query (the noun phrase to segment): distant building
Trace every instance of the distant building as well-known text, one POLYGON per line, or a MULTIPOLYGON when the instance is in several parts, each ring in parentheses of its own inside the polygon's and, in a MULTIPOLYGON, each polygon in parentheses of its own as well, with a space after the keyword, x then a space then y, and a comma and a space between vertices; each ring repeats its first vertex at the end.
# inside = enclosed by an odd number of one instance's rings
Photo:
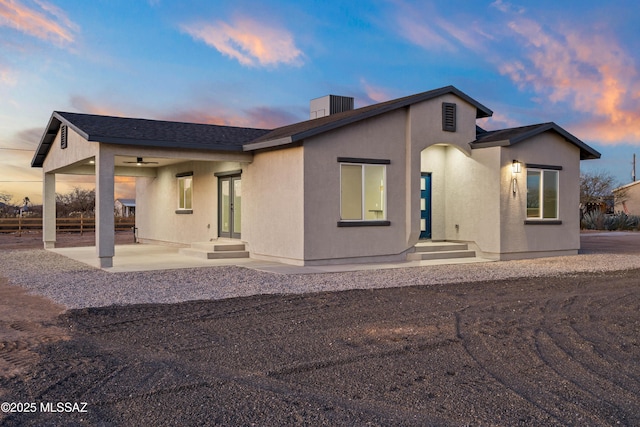
POLYGON ((122 217, 126 217, 135 216, 136 203, 134 199, 115 199, 115 212, 116 216, 122 217))
POLYGON ((614 210, 617 212, 623 212, 629 215, 640 215, 640 181, 636 181, 617 188, 613 190, 614 196, 614 210))

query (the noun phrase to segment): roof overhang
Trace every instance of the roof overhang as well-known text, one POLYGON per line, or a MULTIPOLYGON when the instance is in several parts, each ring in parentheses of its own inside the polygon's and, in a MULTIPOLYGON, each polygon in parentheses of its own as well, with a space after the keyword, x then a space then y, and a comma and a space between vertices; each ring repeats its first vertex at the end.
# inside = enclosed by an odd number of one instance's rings
POLYGON ((526 132, 521 133, 508 139, 495 140, 484 142, 478 140, 470 143, 471 148, 474 149, 503 146, 510 146, 529 139, 536 136, 549 131, 555 132, 566 140, 580 149, 580 160, 600 159, 601 153, 589 146, 554 122, 542 124, 526 132))
POLYGON ((140 139, 121 138, 98 135, 92 135, 87 133, 57 112, 53 112, 42 136, 31 163, 31 167, 42 167, 62 124, 66 125, 83 138, 88 141, 109 144, 123 145, 156 148, 172 148, 200 150, 205 149, 209 151, 242 152, 242 145, 233 146, 221 144, 210 144, 204 147, 200 144, 181 143, 180 146, 168 146, 167 141, 140 139))

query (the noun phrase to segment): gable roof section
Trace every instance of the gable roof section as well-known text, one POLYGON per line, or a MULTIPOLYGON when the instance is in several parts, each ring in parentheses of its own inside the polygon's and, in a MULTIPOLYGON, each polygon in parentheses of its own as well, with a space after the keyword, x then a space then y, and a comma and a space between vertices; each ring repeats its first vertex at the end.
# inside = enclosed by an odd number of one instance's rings
POLYGON ((294 124, 278 128, 244 145, 244 151, 250 151, 267 148, 272 148, 297 143, 307 138, 366 119, 411 105, 447 94, 454 94, 477 108, 476 118, 490 117, 493 113, 492 111, 453 86, 447 86, 441 88, 397 99, 331 115, 294 124))
POLYGON ((531 138, 545 132, 551 131, 556 133, 580 149, 580 159, 583 160, 600 158, 601 154, 553 122, 544 123, 520 127, 491 131, 477 132, 476 140, 470 144, 472 149, 501 146, 509 146, 531 138))
POLYGON ((41 167, 62 123, 68 126, 88 141, 93 141, 105 143, 155 147, 197 149, 228 151, 242 151, 242 145, 263 135, 270 130, 214 125, 129 118, 62 112, 54 112, 44 133, 32 161, 32 167, 41 167))

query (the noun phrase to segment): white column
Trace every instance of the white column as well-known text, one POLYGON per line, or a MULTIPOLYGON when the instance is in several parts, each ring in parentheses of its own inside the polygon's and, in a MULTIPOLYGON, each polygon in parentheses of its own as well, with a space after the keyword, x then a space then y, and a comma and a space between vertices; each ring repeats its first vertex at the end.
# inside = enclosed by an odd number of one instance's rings
POLYGON ((96 248, 97 254, 101 268, 109 267, 113 266, 113 257, 115 252, 114 207, 114 154, 105 152, 102 146, 96 158, 96 248))
POLYGON ((56 207, 55 178, 55 173, 43 173, 43 240, 45 249, 51 249, 55 247, 56 237, 56 207))

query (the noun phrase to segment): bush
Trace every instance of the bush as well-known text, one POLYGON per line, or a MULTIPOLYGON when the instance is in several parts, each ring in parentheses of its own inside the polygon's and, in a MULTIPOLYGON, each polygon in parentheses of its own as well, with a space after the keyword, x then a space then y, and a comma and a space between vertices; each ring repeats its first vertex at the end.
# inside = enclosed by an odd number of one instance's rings
POLYGON ((610 231, 617 230, 637 230, 640 226, 640 216, 628 215, 622 212, 618 212, 612 215, 608 215, 598 211, 593 211, 584 215, 581 221, 581 228, 595 230, 606 230, 610 231))

